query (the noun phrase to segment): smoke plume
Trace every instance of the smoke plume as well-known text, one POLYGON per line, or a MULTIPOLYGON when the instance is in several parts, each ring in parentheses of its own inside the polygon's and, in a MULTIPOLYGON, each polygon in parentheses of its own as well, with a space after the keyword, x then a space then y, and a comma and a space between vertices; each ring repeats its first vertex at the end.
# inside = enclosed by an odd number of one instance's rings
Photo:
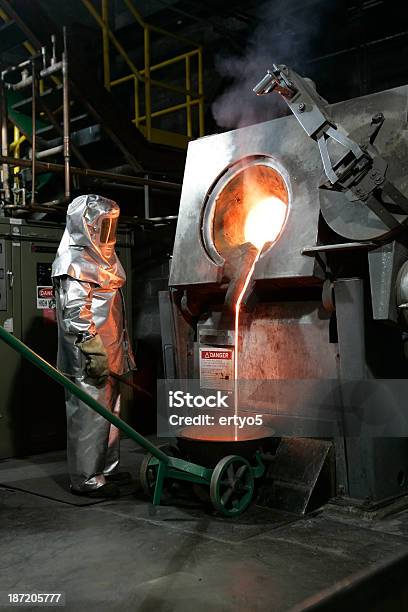
POLYGON ((217 57, 216 68, 220 75, 230 82, 226 89, 215 101, 212 106, 213 117, 221 128, 236 128, 268 120, 288 114, 287 104, 277 95, 256 96, 252 90, 273 64, 286 64, 296 69, 309 46, 314 30, 315 18, 308 24, 293 20, 294 25, 292 27, 288 10, 288 2, 268 0, 258 13, 259 24, 249 38, 243 56, 217 57))

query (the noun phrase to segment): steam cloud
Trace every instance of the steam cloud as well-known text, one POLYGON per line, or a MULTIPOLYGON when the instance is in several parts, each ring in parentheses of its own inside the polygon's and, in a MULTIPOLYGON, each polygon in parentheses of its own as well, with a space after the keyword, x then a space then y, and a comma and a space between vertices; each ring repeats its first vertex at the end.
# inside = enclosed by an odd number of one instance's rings
POLYGON ((216 61, 216 70, 225 78, 231 79, 231 83, 224 92, 215 101, 212 106, 213 115, 218 125, 223 128, 235 128, 265 121, 288 114, 288 108, 284 101, 277 95, 256 96, 252 90, 273 64, 283 63, 295 68, 299 64, 299 60, 307 50, 316 25, 316 20, 306 26, 303 24, 300 32, 288 27, 288 22, 280 19, 280 15, 288 15, 288 2, 269 0, 258 14, 259 24, 248 41, 246 49, 243 56, 227 57, 218 57, 216 61))

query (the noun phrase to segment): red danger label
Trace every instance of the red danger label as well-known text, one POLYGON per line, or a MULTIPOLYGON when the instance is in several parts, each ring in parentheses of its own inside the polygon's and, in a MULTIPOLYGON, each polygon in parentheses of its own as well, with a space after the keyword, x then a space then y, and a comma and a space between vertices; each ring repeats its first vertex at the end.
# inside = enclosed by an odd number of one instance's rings
POLYGON ((202 351, 201 354, 202 359, 224 359, 222 360, 228 359, 232 359, 232 351, 202 351))
POLYGON ((52 287, 41 287, 43 288, 38 288, 38 297, 44 299, 52 299, 54 296, 52 287))

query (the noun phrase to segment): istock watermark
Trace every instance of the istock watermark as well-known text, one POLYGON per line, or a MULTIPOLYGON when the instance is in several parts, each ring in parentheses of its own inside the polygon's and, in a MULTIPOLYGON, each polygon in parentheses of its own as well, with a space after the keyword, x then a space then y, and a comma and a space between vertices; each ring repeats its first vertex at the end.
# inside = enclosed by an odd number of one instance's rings
POLYGON ((180 428, 191 427, 203 427, 207 434, 212 427, 227 430, 239 430, 249 427, 258 427, 263 425, 262 414, 237 414, 234 393, 218 390, 201 389, 197 384, 194 380, 188 387, 183 390, 179 388, 166 388, 166 402, 167 414, 157 415, 161 417, 160 424, 164 430, 175 434, 180 428))
POLYGON ((201 408, 205 407, 212 408, 231 408, 227 400, 231 400, 231 395, 225 394, 218 390, 215 395, 206 395, 187 393, 180 390, 176 391, 170 390, 168 392, 168 406, 171 408, 181 408, 185 407, 190 408, 201 408))
POLYGON ((211 429, 228 427, 243 428, 264 426, 273 429, 275 437, 319 437, 323 438, 346 437, 369 438, 408 437, 408 412, 406 406, 406 399, 408 395, 408 379, 324 379, 244 380, 234 381, 233 391, 217 386, 225 381, 211 380, 212 388, 208 388, 208 381, 197 379, 159 379, 157 387, 157 432, 159 437, 175 437, 187 426, 204 427, 206 436, 211 429))

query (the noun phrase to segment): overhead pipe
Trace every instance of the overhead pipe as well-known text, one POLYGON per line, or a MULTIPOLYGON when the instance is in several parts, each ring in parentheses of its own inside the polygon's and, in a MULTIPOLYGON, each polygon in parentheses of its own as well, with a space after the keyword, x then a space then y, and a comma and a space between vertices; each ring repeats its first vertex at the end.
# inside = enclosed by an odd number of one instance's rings
MULTIPOLYGON (((181 184, 172 182, 135 176, 118 174, 86 168, 71 167, 70 168, 71 174, 102 179, 107 179, 113 181, 118 181, 122 183, 128 183, 132 185, 148 185, 153 188, 161 189, 178 192, 181 191, 181 184)), ((64 172, 64 165, 54 163, 39 161, 35 161, 36 169, 43 172, 52 172, 59 173, 64 172)), ((32 163, 31 160, 15 158, 2 155, 0 157, 0 163, 15 166, 31 167, 32 163)))
MULTIPOLYGON (((144 197, 145 195, 144 190, 150 186, 144 185, 130 185, 116 182, 102 181, 98 180, 100 179, 95 179, 94 183, 102 188, 107 189, 112 189, 123 190, 144 192, 144 197)), ((153 190, 161 192, 167 191, 162 188, 157 188, 157 187, 153 190)), ((144 200, 145 206, 145 213, 146 211, 146 199, 144 200)))
POLYGON ((63 145, 59 145, 54 147, 40 151, 36 154, 36 160, 40 159, 57 154, 63 151, 63 145))
POLYGON ((68 200, 70 197, 70 134, 69 97, 68 64, 67 42, 66 29, 64 26, 63 31, 63 44, 64 48, 62 56, 62 66, 63 88, 63 145, 64 167, 65 198, 68 200))
MULTIPOLYGON (((19 91, 32 84, 32 76, 28 76, 28 77, 14 84, 10 83, 6 84, 8 89, 15 91, 19 91)), ((60 61, 55 65, 39 71, 38 76, 42 79, 46 77, 50 76, 59 71, 64 67, 60 61)))
POLYGON ((32 129, 31 170, 31 180, 32 184, 31 193, 31 205, 33 206, 35 203, 35 192, 36 170, 36 146, 37 142, 36 135, 36 108, 37 90, 36 67, 35 59, 32 59, 31 63, 32 75, 32 129))
MULTIPOLYGON (((1 154, 7 158, 8 154, 8 143, 7 122, 8 118, 6 94, 5 86, 3 78, 0 78, 0 120, 1 142, 1 154)), ((6 202, 10 200, 9 169, 8 163, 2 163, 2 186, 4 194, 4 198, 6 202)))

